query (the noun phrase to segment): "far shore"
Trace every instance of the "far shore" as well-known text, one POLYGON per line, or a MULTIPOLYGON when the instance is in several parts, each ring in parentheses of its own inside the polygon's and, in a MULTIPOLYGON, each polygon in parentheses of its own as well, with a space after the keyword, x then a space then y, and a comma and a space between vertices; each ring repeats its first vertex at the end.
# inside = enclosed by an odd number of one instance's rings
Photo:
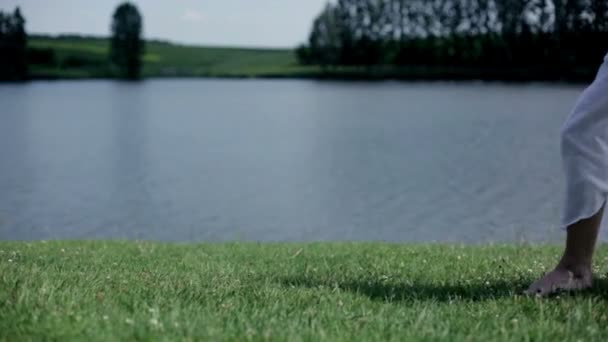
MULTIPOLYGON (((143 78, 219 78, 301 79, 359 81, 398 80, 405 81, 480 81, 589 83, 597 71, 586 68, 562 70, 550 65, 532 68, 528 67, 475 67, 425 66, 325 67, 300 65, 296 59, 294 51, 289 49, 266 49, 210 47, 178 45, 161 41, 147 41, 146 46, 146 53, 143 57, 144 63, 142 73, 143 78)), ((112 71, 107 60, 108 40, 101 38, 85 38, 32 36, 27 47, 51 53, 50 60, 30 64, 28 80, 67 80, 90 79, 112 79, 112 71)))

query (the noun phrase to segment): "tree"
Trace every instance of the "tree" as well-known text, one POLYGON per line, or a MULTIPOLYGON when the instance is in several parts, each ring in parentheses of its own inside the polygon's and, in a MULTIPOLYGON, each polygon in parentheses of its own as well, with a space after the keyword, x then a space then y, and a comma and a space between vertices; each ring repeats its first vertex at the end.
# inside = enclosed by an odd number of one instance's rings
POLYGON ((111 28, 112 34, 110 50, 110 59, 113 66, 117 69, 119 77, 132 80, 140 78, 141 64, 141 57, 144 51, 144 43, 142 39, 142 32, 143 20, 137 8, 132 4, 127 2, 118 6, 113 16, 111 28))
POLYGON ((605 0, 592 0, 592 4, 591 7, 593 11, 594 19, 594 26, 596 31, 601 34, 605 35, 608 31, 608 2, 605 0))
POLYGON ((0 80, 24 80, 27 76, 27 35, 25 29, 25 21, 18 6, 12 14, 0 12, 0 80))
POLYGON ((304 63, 326 66, 361 66, 370 67, 387 65, 461 68, 465 71, 472 68, 481 76, 503 75, 509 78, 527 77, 527 70, 535 70, 535 77, 587 80, 595 75, 597 65, 605 55, 608 38, 608 0, 333 0, 315 20, 308 45, 298 48, 298 58, 304 63), (512 74, 509 70, 521 72, 512 74))
POLYGON ((311 59, 323 67, 340 64, 341 46, 341 26, 338 22, 339 18, 337 8, 332 4, 328 4, 325 9, 315 20, 313 24, 313 28, 309 38, 310 54, 311 59))

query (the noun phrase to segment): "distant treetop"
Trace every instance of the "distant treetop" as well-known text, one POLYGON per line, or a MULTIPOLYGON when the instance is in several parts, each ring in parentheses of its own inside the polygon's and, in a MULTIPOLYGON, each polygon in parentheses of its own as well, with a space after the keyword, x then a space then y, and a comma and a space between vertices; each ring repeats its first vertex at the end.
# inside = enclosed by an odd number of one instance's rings
POLYGON ((142 56, 144 52, 144 42, 142 38, 143 23, 143 19, 135 5, 129 2, 125 2, 117 7, 112 18, 111 30, 112 34, 110 48, 110 60, 120 78, 129 79, 139 79, 141 74, 142 56))
POLYGON ((12 14, 0 11, 0 80, 10 80, 8 81, 24 80, 27 76, 27 34, 25 28, 25 20, 18 6, 12 14))

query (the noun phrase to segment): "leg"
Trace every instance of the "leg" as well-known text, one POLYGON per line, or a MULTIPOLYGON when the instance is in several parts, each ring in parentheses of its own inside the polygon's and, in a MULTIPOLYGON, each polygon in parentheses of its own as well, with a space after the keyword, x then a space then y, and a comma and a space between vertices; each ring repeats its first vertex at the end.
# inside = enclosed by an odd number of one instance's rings
POLYGON ((533 284, 526 292, 530 294, 547 295, 560 290, 578 290, 592 287, 592 260, 608 192, 608 106, 608 55, 594 81, 582 94, 561 132, 562 155, 566 177, 567 193, 562 227, 567 227, 567 239, 565 251, 560 261, 554 270, 533 284))
POLYGON ((568 227, 566 246, 565 251, 560 261, 554 270, 530 286, 526 293, 532 295, 536 295, 545 296, 561 290, 580 290, 592 287, 592 260, 603 214, 603 208, 597 213, 588 219, 582 220, 568 227))

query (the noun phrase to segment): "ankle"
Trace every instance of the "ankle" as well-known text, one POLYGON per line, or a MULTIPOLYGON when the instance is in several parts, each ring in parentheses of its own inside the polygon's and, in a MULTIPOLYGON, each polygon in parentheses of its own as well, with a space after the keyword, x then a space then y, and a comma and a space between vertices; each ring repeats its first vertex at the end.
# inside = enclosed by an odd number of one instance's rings
POLYGON ((582 278, 591 276, 592 271, 591 260, 577 260, 566 257, 564 257, 559 263, 555 269, 571 272, 575 278, 582 278))

